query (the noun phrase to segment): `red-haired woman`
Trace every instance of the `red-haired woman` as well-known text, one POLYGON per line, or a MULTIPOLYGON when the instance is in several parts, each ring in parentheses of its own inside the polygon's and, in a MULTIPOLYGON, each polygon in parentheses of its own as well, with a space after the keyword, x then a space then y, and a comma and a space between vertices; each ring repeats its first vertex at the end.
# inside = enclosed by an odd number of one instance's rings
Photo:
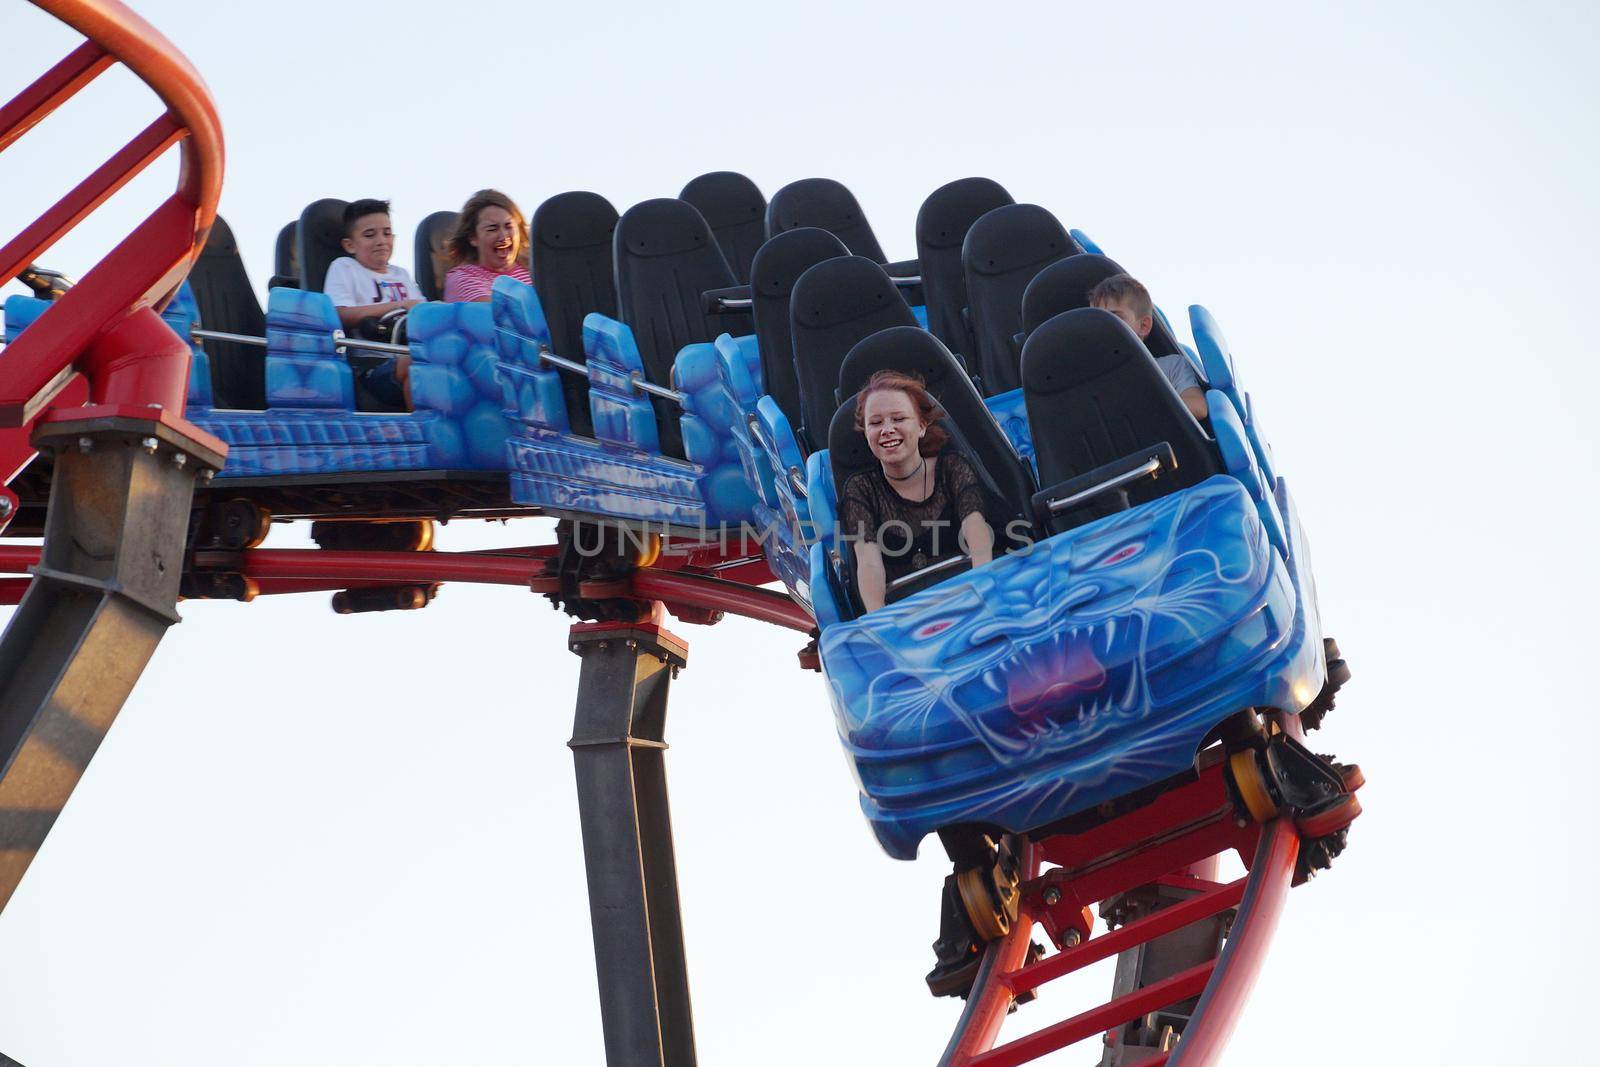
POLYGON ((935 421, 944 414, 916 376, 883 370, 874 374, 857 398, 855 427, 862 432, 879 466, 852 474, 841 489, 839 512, 843 534, 853 539, 859 595, 868 612, 884 606, 888 583, 966 551, 974 568, 991 561, 994 534, 983 515, 985 495, 971 462, 954 450, 941 451, 949 436, 935 421))
POLYGON ((462 208, 455 227, 445 245, 451 266, 446 276, 443 297, 446 302, 481 302, 489 300, 494 280, 503 275, 531 284, 528 267, 527 223, 521 211, 509 197, 497 190, 485 189, 474 193, 462 208))

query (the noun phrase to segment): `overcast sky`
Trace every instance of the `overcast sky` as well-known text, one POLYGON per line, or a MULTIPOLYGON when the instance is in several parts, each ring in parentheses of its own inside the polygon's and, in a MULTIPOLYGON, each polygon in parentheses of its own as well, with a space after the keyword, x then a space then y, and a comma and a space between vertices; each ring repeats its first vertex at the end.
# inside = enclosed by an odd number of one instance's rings
MULTIPOLYGON (((404 266, 417 220, 493 184, 531 210, 548 194, 590 187, 623 208, 710 169, 742 169, 769 193, 796 177, 830 175, 853 187, 892 258, 909 257, 918 203, 945 180, 983 173, 1093 235, 1175 315, 1203 302, 1222 323, 1313 542, 1322 617, 1356 675, 1311 747, 1361 761, 1369 781, 1348 851, 1331 873, 1295 892, 1228 1063, 1503 1065, 1582 1041, 1596 946, 1593 835, 1595 517, 1594 344, 1597 24, 1592 5, 1347 4, 1321 12, 1274 4, 510 4, 148 3, 138 8, 190 55, 217 97, 230 155, 222 208, 263 288, 275 233, 315 197, 391 197, 404 266)), ((0 922, 0 1050, 30 1067, 323 1067, 603 1063, 568 737, 578 666, 546 601, 512 589, 447 587, 426 611, 338 618, 322 595, 186 605, 0 922)), ((673 694, 668 755, 701 1061, 707 1064, 933 1064, 959 1008, 925 994, 943 859, 888 860, 862 820, 820 677, 795 669, 798 636, 733 618, 713 628, 678 626, 692 652, 673 694)), ((155 115, 154 98, 112 75, 0 158, 0 234, 11 235, 155 115)), ((77 43, 47 16, 11 0, 0 7, 0 98, 7 98, 77 43)), ((173 185, 168 159, 59 245, 45 262, 80 275, 173 185)), ((1013 1017, 1024 1028, 1056 1020, 1109 989, 1109 963, 1013 1017)), ((447 526, 442 548, 548 541, 547 522, 447 526)), ((1093 1063, 1092 1046, 1058 1062, 1093 1063)))

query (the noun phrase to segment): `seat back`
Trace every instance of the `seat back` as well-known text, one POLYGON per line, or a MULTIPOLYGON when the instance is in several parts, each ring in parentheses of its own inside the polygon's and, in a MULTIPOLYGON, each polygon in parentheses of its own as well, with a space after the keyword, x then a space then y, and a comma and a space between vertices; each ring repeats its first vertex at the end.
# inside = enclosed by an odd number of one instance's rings
POLYGON ((1020 329, 1022 296, 1030 280, 1047 265, 1080 251, 1056 218, 1044 208, 1030 204, 1013 204, 992 209, 974 222, 963 241, 962 260, 979 372, 986 395, 995 395, 1017 388, 1020 382, 1018 346, 1015 339, 1020 329))
POLYGON ((765 239, 766 198, 757 185, 743 174, 730 171, 716 171, 697 176, 684 186, 678 197, 693 205, 707 221, 739 285, 750 281, 753 258, 765 239))
MULTIPOLYGON (((593 311, 612 318, 617 317, 613 241, 619 215, 607 199, 590 191, 570 191, 546 199, 535 212, 530 227, 530 257, 534 287, 547 322, 552 352, 570 361, 584 362, 583 319, 593 311)), ((570 426, 577 433, 592 434, 587 380, 562 370, 561 378, 570 426)))
POLYGON ((571 190, 546 199, 534 213, 530 227, 531 274, 548 324, 552 351, 568 360, 583 360, 582 325, 585 316, 593 311, 613 318, 617 316, 613 241, 619 215, 607 199, 592 192, 571 190))
POLYGON ((766 209, 766 233, 769 238, 785 231, 801 227, 814 227, 827 230, 839 238, 853 255, 862 256, 879 263, 886 263, 886 257, 856 198, 846 186, 832 179, 810 178, 790 183, 775 193, 766 209))
POLYGON ((968 305, 961 255, 966 234, 976 220, 992 209, 1014 203, 1013 198, 1000 184, 988 178, 974 177, 950 182, 931 193, 922 204, 916 220, 916 240, 929 329, 947 348, 976 363, 975 345, 966 310, 968 305))
POLYGON ((296 254, 301 290, 322 292, 328 267, 337 259, 346 255, 341 243, 345 236, 343 218, 347 202, 336 198, 326 198, 315 201, 303 210, 296 227, 296 254))
MULTIPOLYGON (((1025 289, 1022 300, 1022 332, 1026 335, 1053 317, 1064 312, 1090 306, 1088 297, 1091 290, 1104 279, 1124 272, 1122 267, 1105 255, 1082 253, 1057 261, 1038 273, 1025 289)), ((1155 356, 1178 354, 1182 351, 1161 316, 1154 316, 1152 328, 1145 340, 1146 347, 1155 356)))
POLYGON ((427 216, 419 223, 415 232, 413 250, 414 275, 426 299, 431 301, 442 300, 445 280, 449 267, 449 257, 445 245, 459 218, 459 213, 452 211, 437 211, 427 216))
MULTIPOLYGON (((218 215, 189 276, 200 324, 207 329, 256 337, 265 337, 265 319, 261 305, 250 283, 232 231, 224 219, 218 215)), ((207 340, 203 344, 210 366, 214 407, 264 410, 265 406, 265 349, 236 342, 207 340)))
POLYGON ((791 328, 791 296, 796 281, 809 268, 823 261, 850 255, 845 245, 831 232, 813 227, 803 227, 778 234, 761 246, 754 259, 751 272, 752 313, 763 373, 764 392, 773 397, 793 428, 803 423, 791 328))
POLYGON ((791 298, 791 324, 795 364, 800 393, 801 424, 797 433, 808 452, 822 446, 839 402, 838 386, 842 364, 853 345, 866 337, 892 326, 917 326, 917 321, 908 304, 878 263, 859 255, 830 259, 809 268, 796 281, 791 298))
POLYGON ((1111 312, 1089 308, 1064 312, 1041 325, 1026 339, 1022 361, 1023 390, 1033 437, 1040 484, 1047 488, 1166 441, 1171 445, 1177 464, 1176 471, 1160 479, 1135 482, 1128 489, 1130 503, 1137 504, 1198 483, 1222 471, 1218 453, 1134 332, 1111 312))
POLYGON ((281 228, 276 239, 274 262, 274 276, 268 287, 295 287, 299 279, 297 241, 298 219, 290 222, 281 228))
POLYGON ((839 375, 840 396, 855 396, 878 371, 891 370, 918 375, 957 431, 995 505, 987 516, 1000 545, 1011 520, 1028 517, 1035 484, 1029 468, 1018 456, 956 357, 933 334, 915 327, 894 327, 874 334, 857 343, 848 353, 839 375))
MULTIPOLYGON (((730 332, 724 316, 706 313, 702 293, 735 285, 732 272, 704 218, 690 203, 674 198, 658 198, 637 204, 621 216, 614 237, 619 318, 631 328, 647 377, 656 384, 670 387, 672 366, 679 351, 688 344, 710 342, 721 332, 730 332)), ((683 456, 678 420, 680 408, 670 400, 652 396, 663 450, 670 455, 683 456)))

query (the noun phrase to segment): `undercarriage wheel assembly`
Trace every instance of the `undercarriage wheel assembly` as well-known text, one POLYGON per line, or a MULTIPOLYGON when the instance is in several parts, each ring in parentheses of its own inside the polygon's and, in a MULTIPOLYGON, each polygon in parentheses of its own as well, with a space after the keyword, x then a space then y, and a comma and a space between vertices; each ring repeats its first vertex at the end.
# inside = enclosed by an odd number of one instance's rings
POLYGON ((1278 813, 1279 807, 1273 796, 1260 753, 1252 749, 1244 749, 1229 756, 1229 773, 1245 809, 1252 820, 1258 823, 1270 822, 1278 813))
POLYGON ((1309 731, 1320 727, 1328 712, 1334 708, 1337 693, 1351 678, 1351 671, 1347 663, 1342 657, 1336 640, 1326 636, 1323 640, 1327 674, 1323 688, 1300 715, 1302 727, 1309 731))
POLYGON ((231 551, 239 551, 257 547, 267 538, 272 520, 271 514, 261 505, 245 498, 234 498, 226 500, 215 501, 207 505, 201 517, 195 540, 196 546, 231 551))
POLYGON ((1327 868, 1344 847, 1349 825, 1361 814, 1361 805, 1354 792, 1365 783, 1360 765, 1339 763, 1329 757, 1312 753, 1291 736, 1280 731, 1265 739, 1233 751, 1228 758, 1228 777, 1234 789, 1241 813, 1257 823, 1266 823, 1281 815, 1293 820, 1301 842, 1295 882, 1304 881, 1320 869, 1327 868))
MULTIPOLYGON (((312 523, 311 536, 320 549, 331 551, 429 552, 434 550, 436 524, 430 519, 376 521, 344 520, 325 520, 312 523)), ((410 583, 355 587, 334 593, 330 606, 338 614, 420 609, 427 606, 438 593, 439 583, 410 583)))

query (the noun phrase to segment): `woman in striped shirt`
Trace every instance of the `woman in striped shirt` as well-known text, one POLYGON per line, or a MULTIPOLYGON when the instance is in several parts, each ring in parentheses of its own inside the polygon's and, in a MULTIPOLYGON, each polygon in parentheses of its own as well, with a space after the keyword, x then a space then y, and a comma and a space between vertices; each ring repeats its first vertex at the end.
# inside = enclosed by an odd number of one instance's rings
POLYGON ((494 282, 498 277, 507 276, 531 285, 528 267, 527 225, 524 215, 511 199, 497 190, 485 189, 474 193, 462 208, 455 228, 445 245, 452 266, 446 276, 443 298, 446 302, 485 302, 489 300, 494 282))

